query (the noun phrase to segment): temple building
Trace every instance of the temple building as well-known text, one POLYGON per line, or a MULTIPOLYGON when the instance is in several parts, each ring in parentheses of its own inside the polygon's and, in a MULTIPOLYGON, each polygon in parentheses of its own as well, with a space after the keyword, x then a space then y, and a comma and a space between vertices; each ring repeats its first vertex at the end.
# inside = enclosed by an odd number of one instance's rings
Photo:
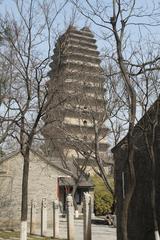
POLYGON ((75 161, 80 166, 88 165, 87 167, 95 165, 95 141, 97 141, 100 155, 106 166, 113 163, 107 163, 107 150, 108 146, 106 137, 108 132, 105 122, 107 115, 106 111, 105 92, 104 82, 105 80, 104 73, 100 65, 100 60, 99 53, 97 50, 96 41, 93 34, 87 26, 78 31, 74 26, 70 26, 66 32, 61 36, 59 38, 56 44, 52 61, 50 64, 51 69, 49 73, 50 80, 48 82, 48 95, 47 112, 44 120, 46 126, 43 131, 43 135, 46 143, 46 151, 49 156, 53 156, 61 159, 64 165, 75 161))

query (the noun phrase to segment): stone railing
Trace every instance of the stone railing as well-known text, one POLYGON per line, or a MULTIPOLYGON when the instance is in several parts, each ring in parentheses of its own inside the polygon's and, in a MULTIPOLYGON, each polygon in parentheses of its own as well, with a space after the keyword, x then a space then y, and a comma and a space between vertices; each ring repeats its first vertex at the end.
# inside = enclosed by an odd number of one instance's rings
MULTIPOLYGON (((31 206, 30 227, 30 233, 34 235, 37 234, 37 223, 39 219, 37 219, 38 213, 37 215, 37 211, 41 209, 41 220, 40 222, 41 236, 46 236, 48 235, 47 222, 47 199, 43 197, 41 204, 41 208, 38 208, 37 203, 34 201, 31 202, 31 206)), ((92 201, 91 196, 89 193, 85 193, 84 195, 83 210, 83 229, 84 235, 83 239, 86 240, 91 240, 91 223, 92 205, 92 201)), ((72 195, 71 197, 70 193, 67 197, 67 240, 74 240, 76 239, 75 228, 75 221, 74 219, 76 214, 75 213, 73 201, 72 195)), ((53 203, 53 238, 59 238, 60 219, 59 216, 60 209, 59 208, 60 205, 57 199, 53 203)))

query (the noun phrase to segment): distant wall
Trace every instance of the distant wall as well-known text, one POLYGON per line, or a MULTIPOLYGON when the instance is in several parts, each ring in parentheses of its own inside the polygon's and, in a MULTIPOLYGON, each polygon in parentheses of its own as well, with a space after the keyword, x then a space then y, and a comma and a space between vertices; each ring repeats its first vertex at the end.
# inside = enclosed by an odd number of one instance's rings
MULTIPOLYGON (((20 220, 21 198, 22 169, 23 165, 22 157, 19 153, 17 155, 3 162, 0 166, 0 225, 0 229, 5 228, 12 229, 19 228, 20 220)), ((52 204, 53 200, 57 198, 57 177, 63 175, 60 171, 49 165, 32 154, 31 153, 30 160, 29 185, 28 194, 28 221, 30 218, 30 211, 31 199, 36 200, 36 201, 40 209, 40 205, 42 198, 46 198, 48 202, 48 223, 52 225, 52 204)), ((40 223, 40 210, 38 210, 39 214, 37 218, 40 223)))

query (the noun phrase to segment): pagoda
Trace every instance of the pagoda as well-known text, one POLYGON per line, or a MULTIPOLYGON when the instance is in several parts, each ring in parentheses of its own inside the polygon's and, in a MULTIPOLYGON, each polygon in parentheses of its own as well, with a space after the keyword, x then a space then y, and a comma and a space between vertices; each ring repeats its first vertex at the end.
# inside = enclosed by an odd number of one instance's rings
POLYGON ((46 113, 44 120, 45 124, 43 135, 45 139, 47 152, 48 155, 54 158, 61 158, 65 162, 72 162, 69 160, 75 160, 79 165, 83 165, 87 161, 87 166, 93 166, 95 163, 94 159, 95 151, 95 128, 98 129, 98 144, 100 156, 103 161, 107 163, 107 150, 108 146, 106 137, 108 132, 108 130, 105 124, 106 116, 105 88, 104 86, 105 80, 104 73, 100 65, 101 61, 97 50, 96 41, 93 34, 87 26, 78 31, 74 26, 70 26, 64 34, 60 36, 55 46, 54 53, 50 65, 51 69, 48 74, 50 78, 47 84, 48 90, 48 95, 46 113))

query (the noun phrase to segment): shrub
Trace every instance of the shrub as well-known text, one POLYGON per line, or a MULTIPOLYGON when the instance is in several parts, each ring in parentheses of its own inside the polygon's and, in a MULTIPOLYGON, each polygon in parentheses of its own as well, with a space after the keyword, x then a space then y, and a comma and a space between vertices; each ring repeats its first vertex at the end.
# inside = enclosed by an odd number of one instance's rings
MULTIPOLYGON (((92 178, 95 185, 94 203, 94 207, 95 213, 97 216, 100 215, 105 215, 111 212, 111 208, 113 203, 113 197, 111 193, 107 190, 104 184, 102 179, 96 175, 92 178)), ((112 187, 113 185, 113 178, 111 177, 110 176, 109 181, 112 187)))

